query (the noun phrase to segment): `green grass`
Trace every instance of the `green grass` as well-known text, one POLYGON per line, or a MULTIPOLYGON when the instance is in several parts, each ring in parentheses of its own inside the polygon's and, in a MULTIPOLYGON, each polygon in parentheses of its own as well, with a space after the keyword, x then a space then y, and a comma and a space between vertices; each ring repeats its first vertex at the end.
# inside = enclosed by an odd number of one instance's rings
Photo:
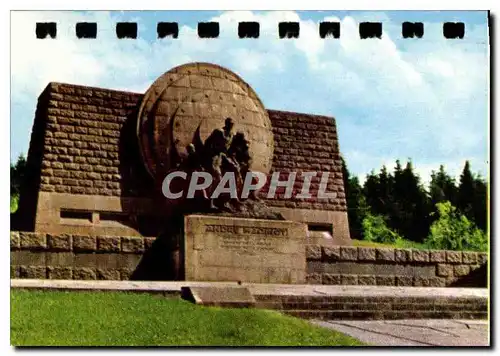
POLYGON ((364 345, 358 340, 337 332, 312 325, 304 320, 283 315, 274 311, 255 309, 227 309, 197 306, 183 300, 150 295, 118 292, 60 292, 11 290, 11 344, 15 346, 349 346, 364 345))
POLYGON ((353 246, 368 247, 377 247, 386 248, 390 247, 395 248, 410 248, 424 250, 429 249, 428 245, 407 240, 402 239, 393 244, 386 244, 375 242, 363 240, 357 240, 353 239, 353 246))

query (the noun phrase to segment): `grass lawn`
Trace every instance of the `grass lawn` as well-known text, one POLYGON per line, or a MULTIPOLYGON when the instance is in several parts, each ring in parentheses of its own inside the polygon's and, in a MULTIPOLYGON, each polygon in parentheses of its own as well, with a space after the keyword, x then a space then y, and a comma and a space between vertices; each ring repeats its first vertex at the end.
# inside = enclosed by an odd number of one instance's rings
POLYGON ((303 320, 283 315, 274 311, 255 309, 228 309, 197 306, 183 300, 145 294, 138 294, 118 292, 68 292, 11 290, 11 344, 15 346, 354 346, 363 344, 355 339, 340 333, 314 326, 303 320))
POLYGON ((369 241, 353 239, 353 246, 367 247, 394 248, 409 248, 425 250, 430 248, 424 244, 402 239, 393 244, 386 244, 369 241))

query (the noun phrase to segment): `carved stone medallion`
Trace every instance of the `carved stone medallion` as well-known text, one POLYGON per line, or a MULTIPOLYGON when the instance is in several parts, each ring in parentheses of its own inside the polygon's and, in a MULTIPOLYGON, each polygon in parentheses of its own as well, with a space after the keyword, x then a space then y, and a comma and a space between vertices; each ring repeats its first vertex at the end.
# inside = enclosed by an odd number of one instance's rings
POLYGON ((158 178, 173 167, 173 163, 187 156, 186 146, 192 143, 198 128, 203 143, 213 130, 224 126, 224 120, 230 116, 235 122, 234 131, 243 133, 249 142, 249 151, 252 158, 251 170, 269 173, 272 161, 274 146, 273 134, 268 113, 252 88, 234 73, 217 65, 206 63, 190 63, 172 69, 157 79, 146 92, 140 107, 137 125, 137 133, 141 152, 146 169, 153 177, 158 178))

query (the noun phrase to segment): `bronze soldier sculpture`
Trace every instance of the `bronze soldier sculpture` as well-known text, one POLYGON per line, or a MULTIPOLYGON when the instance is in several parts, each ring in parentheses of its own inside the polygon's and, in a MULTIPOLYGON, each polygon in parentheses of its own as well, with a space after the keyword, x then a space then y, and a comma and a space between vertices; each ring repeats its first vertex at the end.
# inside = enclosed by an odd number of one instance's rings
POLYGON ((226 118, 224 127, 221 129, 215 129, 207 139, 204 146, 207 161, 205 161, 209 166, 209 171, 217 176, 215 177, 219 179, 222 175, 222 166, 232 166, 237 167, 237 163, 228 157, 228 152, 233 139, 233 134, 232 130, 234 126, 234 121, 230 118, 226 118))
MULTIPOLYGON (((251 158, 249 152, 249 143, 242 132, 233 133, 234 121, 230 118, 226 118, 223 129, 215 129, 203 144, 201 140, 198 127, 192 144, 186 147, 188 155, 181 166, 191 174, 196 171, 205 171, 211 174, 214 179, 211 187, 203 192, 203 199, 210 201, 210 210, 234 210, 231 206, 238 207, 241 203, 239 198, 230 198, 226 196, 220 197, 217 200, 209 198, 221 180, 224 173, 233 172, 236 179, 237 197, 240 196, 241 191, 246 174, 250 171, 251 158)), ((251 198, 256 199, 255 195, 251 193, 251 198)))
MULTIPOLYGON (((215 129, 207 139, 203 147, 205 159, 203 163, 207 171, 212 174, 214 179, 213 183, 213 187, 216 187, 222 178, 223 173, 230 171, 235 172, 239 172, 238 163, 228 156, 228 152, 233 139, 233 134, 232 130, 234 126, 234 121, 230 118, 226 118, 224 127, 221 129, 215 129)), ((212 209, 217 208, 226 210, 230 210, 227 197, 225 199, 221 197, 218 201, 211 200, 210 208, 212 209)))

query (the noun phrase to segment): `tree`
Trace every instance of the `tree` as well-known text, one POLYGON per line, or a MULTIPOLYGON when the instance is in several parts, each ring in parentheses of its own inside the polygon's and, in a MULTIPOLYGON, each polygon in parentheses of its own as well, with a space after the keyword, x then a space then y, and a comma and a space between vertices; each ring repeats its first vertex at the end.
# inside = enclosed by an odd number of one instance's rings
POLYGON ((458 190, 458 207, 461 212, 469 218, 473 218, 473 209, 475 189, 475 180, 472 174, 469 161, 466 161, 464 168, 460 177, 460 182, 458 190))
POLYGON ((460 181, 458 189, 458 193, 457 206, 460 212, 466 216, 470 220, 474 221, 476 225, 484 231, 486 231, 488 202, 487 199, 487 185, 485 180, 478 174, 476 177, 472 174, 469 161, 466 161, 460 177, 460 181))
POLYGON ((21 154, 18 158, 16 163, 14 166, 11 162, 10 167, 10 188, 11 196, 18 196, 20 192, 21 185, 26 171, 26 161, 25 156, 21 154))
POLYGON ((410 240, 418 242, 422 242, 427 235, 430 223, 429 215, 430 215, 429 203, 426 191, 420 182, 419 176, 414 173, 413 167, 411 161, 408 161, 405 169, 397 173, 397 179, 394 184, 397 190, 397 202, 395 210, 399 212, 396 220, 398 226, 393 226, 401 235, 410 240))
POLYGON ((387 225, 384 217, 380 215, 373 215, 369 213, 365 216, 362 223, 364 239, 370 241, 381 243, 393 244, 402 238, 396 232, 390 229, 387 225))
POLYGON ((380 211, 379 191, 379 178, 377 174, 372 170, 367 176, 365 182, 363 186, 363 192, 366 198, 366 202, 370 208, 371 211, 376 212, 380 211))
POLYGON ((431 174, 431 179, 429 187, 430 200, 433 207, 438 203, 444 201, 450 201, 452 205, 456 205, 457 200, 458 190, 454 179, 446 173, 443 165, 440 165, 438 172, 433 171, 431 174))
POLYGON ((458 250, 467 250, 486 251, 488 248, 488 241, 486 233, 477 228, 466 216, 462 214, 449 202, 445 201, 436 204, 438 218, 433 223, 430 228, 430 232, 425 242, 426 245, 435 249, 458 250))
POLYGON ((473 203, 473 219, 477 226, 485 232, 487 228, 487 217, 488 205, 487 188, 487 184, 485 180, 479 175, 475 178, 475 187, 473 203))
POLYGON ((403 170, 400 161, 396 159, 396 165, 394 169, 393 197, 392 210, 389 218, 391 227, 399 231, 403 230, 404 208, 404 201, 406 197, 403 175, 403 170))
POLYGON ((351 238, 362 239, 363 230, 362 226, 362 222, 368 208, 366 202, 358 177, 352 177, 343 158, 342 161, 342 165, 344 184, 346 194, 346 198, 348 217, 350 234, 351 238))
POLYGON ((394 178, 387 170, 385 164, 380 170, 378 182, 379 186, 377 190, 378 192, 378 197, 379 205, 377 213, 381 214, 385 216, 392 214, 393 206, 392 208, 394 198, 393 196, 394 182, 394 178))

